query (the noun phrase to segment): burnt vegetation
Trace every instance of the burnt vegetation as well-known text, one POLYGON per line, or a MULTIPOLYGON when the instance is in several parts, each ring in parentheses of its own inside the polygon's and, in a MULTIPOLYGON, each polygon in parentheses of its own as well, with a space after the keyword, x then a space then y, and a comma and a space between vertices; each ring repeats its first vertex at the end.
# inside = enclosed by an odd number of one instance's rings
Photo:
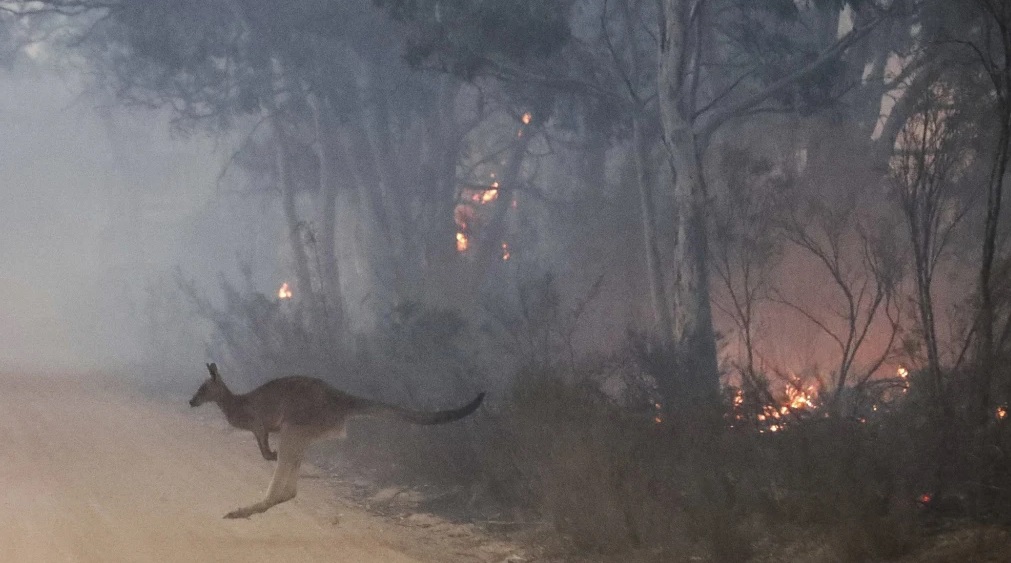
POLYGON ((350 441, 318 453, 318 460, 371 484, 429 491, 415 507, 532 538, 549 558, 746 561, 1006 560, 1011 508, 1011 258, 1003 200, 1011 151, 1011 5, 997 0, 584 0, 265 1, 43 0, 0 3, 6 44, 52 42, 51 49, 88 66, 94 88, 119 104, 170 110, 179 134, 213 134, 235 145, 219 182, 231 190, 217 205, 263 201, 254 220, 275 225, 264 243, 220 269, 218 283, 183 266, 151 285, 152 377, 160 386, 190 385, 169 346, 180 332, 200 332, 208 357, 228 366, 236 387, 249 388, 282 374, 317 375, 354 394, 420 409, 441 409, 488 389, 487 406, 463 423, 432 430, 363 420, 350 429, 350 441))

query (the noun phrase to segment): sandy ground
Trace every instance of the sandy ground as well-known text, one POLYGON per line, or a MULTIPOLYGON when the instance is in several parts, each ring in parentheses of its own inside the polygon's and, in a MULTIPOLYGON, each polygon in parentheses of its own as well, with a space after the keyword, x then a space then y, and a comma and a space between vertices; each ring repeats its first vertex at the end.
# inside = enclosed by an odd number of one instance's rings
POLYGON ((259 456, 252 435, 207 422, 211 411, 199 417, 187 407, 155 402, 131 393, 110 390, 108 385, 84 384, 78 379, 0 375, 0 550, 0 561, 136 562, 279 561, 387 562, 434 561, 503 561, 500 553, 472 553, 449 538, 444 546, 430 531, 411 529, 373 517, 341 500, 311 466, 303 469, 298 498, 249 520, 223 520, 223 513, 260 499, 274 467, 259 456))

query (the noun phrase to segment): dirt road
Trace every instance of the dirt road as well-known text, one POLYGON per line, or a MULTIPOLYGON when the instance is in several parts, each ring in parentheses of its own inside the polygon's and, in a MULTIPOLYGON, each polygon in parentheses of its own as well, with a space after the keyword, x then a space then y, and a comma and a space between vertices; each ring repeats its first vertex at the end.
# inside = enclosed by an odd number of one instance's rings
POLYGON ((432 538, 417 537, 427 547, 412 549, 411 533, 341 502, 322 479, 311 479, 312 467, 303 471, 298 498, 250 520, 223 520, 225 512, 261 498, 273 466, 259 456, 252 435, 241 434, 197 418, 184 406, 175 407, 70 378, 3 376, 0 384, 0 561, 163 562, 243 561, 286 562, 301 561, 368 562, 451 561, 479 560, 461 553, 433 554, 432 538))

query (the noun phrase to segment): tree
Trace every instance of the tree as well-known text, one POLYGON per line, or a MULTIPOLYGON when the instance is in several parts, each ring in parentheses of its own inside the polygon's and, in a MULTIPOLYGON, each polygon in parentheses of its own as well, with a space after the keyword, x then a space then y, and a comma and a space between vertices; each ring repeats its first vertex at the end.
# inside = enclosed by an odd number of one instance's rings
MULTIPOLYGON (((729 85, 712 76, 713 68, 703 56, 708 47, 716 47, 713 31, 722 12, 705 0, 663 0, 663 23, 659 45, 658 99, 664 141, 674 183, 673 190, 677 216, 675 220, 678 228, 675 263, 675 305, 677 332, 686 357, 693 358, 691 368, 699 394, 715 397, 718 389, 718 373, 709 288, 708 242, 706 233, 707 193, 703 159, 711 138, 721 126, 762 109, 768 110, 784 106, 774 98, 793 88, 817 88, 810 82, 884 20, 886 14, 881 13, 809 57, 799 56, 800 62, 786 63, 784 69, 757 83, 751 91, 735 95, 754 67, 729 85), (721 91, 702 100, 702 93, 721 87, 721 91), (766 101, 773 101, 772 107, 761 108, 766 101)), ((744 9, 745 19, 734 23, 741 29, 751 29, 759 21, 780 16, 792 17, 796 9, 795 4, 770 2, 754 9, 756 14, 744 9)), ((871 3, 862 9, 877 11, 871 3)))
POLYGON ((776 404, 769 392, 766 376, 756 365, 759 312, 759 308, 772 297, 775 271, 784 254, 779 229, 789 210, 789 188, 793 180, 789 171, 765 158, 753 156, 740 149, 728 149, 721 159, 721 165, 729 171, 724 174, 727 187, 724 197, 716 200, 711 208, 713 219, 711 246, 712 254, 712 269, 716 282, 714 307, 730 319, 736 329, 739 344, 743 349, 743 359, 739 358, 735 366, 740 375, 746 397, 757 399, 761 405, 776 404))
POLYGON ((907 225, 916 287, 916 304, 920 331, 925 351, 934 401, 940 400, 945 394, 933 294, 933 283, 937 265, 965 211, 952 192, 959 175, 969 163, 966 144, 959 131, 964 122, 951 94, 945 91, 945 85, 940 83, 927 90, 916 103, 916 111, 906 122, 899 136, 898 145, 892 160, 891 175, 892 184, 907 225))
MULTIPOLYGON (((974 0, 969 3, 976 11, 981 30, 979 38, 955 41, 967 46, 976 57, 976 61, 991 82, 997 133, 993 149, 991 171, 987 183, 984 231, 979 276, 979 357, 981 380, 978 386, 980 392, 979 409, 981 418, 985 420, 990 411, 996 354, 995 334, 993 269, 997 258, 997 249, 1004 188, 1011 151, 1011 7, 1005 2, 994 0, 974 0)), ((1003 381, 1005 389, 1011 388, 1003 381)))
POLYGON ((893 355, 901 327, 901 311, 898 292, 903 274, 903 266, 892 234, 886 224, 870 228, 879 218, 861 216, 858 194, 847 194, 844 201, 830 203, 814 200, 794 208, 783 225, 784 233, 788 240, 815 259, 829 276, 833 292, 837 294, 837 302, 823 308, 802 304, 779 293, 774 299, 795 312, 828 337, 838 349, 838 364, 829 380, 821 384, 827 391, 827 401, 836 414, 853 415, 856 406, 845 402, 847 386, 862 390, 893 355), (884 323, 885 343, 859 366, 859 359, 871 343, 871 334, 878 323, 884 323))

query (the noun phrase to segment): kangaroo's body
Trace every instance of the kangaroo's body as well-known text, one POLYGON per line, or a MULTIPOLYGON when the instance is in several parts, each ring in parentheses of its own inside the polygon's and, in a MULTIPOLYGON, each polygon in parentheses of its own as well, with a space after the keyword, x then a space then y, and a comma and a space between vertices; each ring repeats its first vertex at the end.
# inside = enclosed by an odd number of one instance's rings
POLYGON ((214 363, 207 365, 210 375, 190 401, 193 408, 207 402, 215 402, 220 408, 231 426, 253 432, 264 459, 279 461, 263 501, 228 513, 225 518, 243 518, 265 511, 275 505, 295 497, 298 472, 306 450, 313 441, 329 438, 344 438, 346 420, 352 416, 373 415, 393 417, 417 424, 441 424, 461 419, 475 411, 483 399, 483 392, 470 403, 458 409, 434 412, 418 412, 349 395, 316 378, 298 376, 284 377, 270 381, 246 394, 232 394, 221 378, 214 363), (278 449, 275 453, 269 447, 270 433, 278 433, 278 449))

